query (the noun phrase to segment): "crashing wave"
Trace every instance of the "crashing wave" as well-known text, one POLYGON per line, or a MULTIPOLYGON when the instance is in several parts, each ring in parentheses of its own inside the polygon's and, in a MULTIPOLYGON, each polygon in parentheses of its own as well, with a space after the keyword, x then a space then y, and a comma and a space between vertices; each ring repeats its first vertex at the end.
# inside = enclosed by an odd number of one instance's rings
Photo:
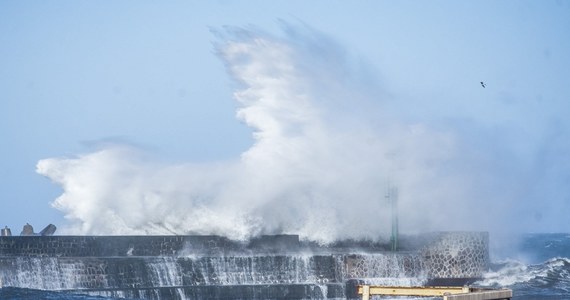
POLYGON ((508 260, 493 264, 492 270, 484 275, 482 280, 476 283, 477 285, 493 287, 508 287, 517 290, 517 295, 533 295, 538 296, 542 293, 546 294, 567 295, 570 293, 570 258, 564 257, 556 257, 539 264, 532 264, 528 265, 520 261, 508 260))

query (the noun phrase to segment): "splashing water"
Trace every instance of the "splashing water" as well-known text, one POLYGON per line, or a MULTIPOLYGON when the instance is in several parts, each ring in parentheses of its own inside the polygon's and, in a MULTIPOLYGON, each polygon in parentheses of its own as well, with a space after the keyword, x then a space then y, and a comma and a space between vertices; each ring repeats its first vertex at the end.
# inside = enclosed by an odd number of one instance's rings
MULTIPOLYGON (((217 53, 224 62, 229 73, 239 86, 234 96, 238 104, 237 117, 253 129, 254 144, 238 158, 230 162, 170 164, 161 163, 139 150, 125 145, 105 145, 93 152, 72 157, 43 159, 37 163, 37 171, 62 187, 64 191, 52 204, 72 222, 61 231, 70 234, 217 234, 241 241, 260 234, 294 233, 305 239, 325 243, 344 238, 375 239, 390 232, 390 208, 383 196, 386 179, 396 183, 401 191, 399 199, 401 230, 410 232, 440 230, 486 230, 508 222, 509 216, 496 216, 487 207, 495 203, 510 204, 520 199, 520 190, 512 184, 521 178, 506 176, 512 166, 528 166, 517 162, 498 164, 510 152, 503 147, 495 147, 496 139, 478 136, 477 112, 473 112, 474 128, 430 123, 429 118, 414 118, 400 99, 387 98, 379 86, 371 85, 369 79, 341 47, 322 34, 310 29, 285 25, 286 37, 277 37, 251 29, 228 29, 218 33, 217 53)), ((525 171, 518 168, 516 173, 524 178, 525 171)))

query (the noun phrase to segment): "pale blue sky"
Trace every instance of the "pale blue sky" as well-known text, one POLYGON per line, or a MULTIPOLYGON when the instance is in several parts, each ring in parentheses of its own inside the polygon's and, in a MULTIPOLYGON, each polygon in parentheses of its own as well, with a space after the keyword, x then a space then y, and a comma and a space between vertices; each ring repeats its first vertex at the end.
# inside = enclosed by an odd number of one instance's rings
MULTIPOLYGON (((568 149, 570 101, 570 1, 198 1, 4 1, 0 2, 0 197, 0 226, 8 225, 16 234, 27 221, 39 230, 49 223, 65 224, 62 213, 49 205, 61 192, 60 188, 35 172, 36 163, 43 158, 70 156, 91 151, 94 144, 107 140, 131 143, 151 151, 162 160, 177 162, 233 160, 252 145, 251 130, 235 118, 236 102, 231 98, 235 85, 227 74, 221 60, 215 55, 211 30, 227 26, 254 26, 276 35, 281 35, 280 22, 303 23, 335 40, 370 75, 367 79, 398 107, 405 107, 405 118, 428 122, 434 127, 464 126, 476 121, 478 130, 492 128, 496 135, 482 139, 508 143, 502 156, 520 156, 524 161, 562 168, 554 174, 569 174, 568 149), (559 146, 553 149, 543 149, 540 142, 549 138, 551 132, 559 146), (485 81, 488 88, 481 88, 479 81, 485 81), (559 158, 563 161, 554 163, 548 160, 559 158)), ((561 199, 554 202, 570 213, 570 182, 568 177, 546 188, 561 199)), ((543 230, 565 230, 557 223, 543 230)), ((516 168, 503 168, 503 172, 516 172, 516 168)), ((535 169, 545 172, 539 164, 535 169)), ((479 143, 475 137, 470 143, 479 143)))

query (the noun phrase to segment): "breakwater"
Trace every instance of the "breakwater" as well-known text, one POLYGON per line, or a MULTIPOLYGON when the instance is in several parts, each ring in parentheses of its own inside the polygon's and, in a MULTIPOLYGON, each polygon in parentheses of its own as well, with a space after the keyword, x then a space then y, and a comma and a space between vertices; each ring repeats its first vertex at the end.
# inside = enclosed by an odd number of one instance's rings
POLYGON ((356 298, 355 286, 362 283, 379 284, 418 285, 428 283, 461 284, 479 278, 489 265, 488 233, 474 232, 445 232, 401 237, 400 252, 389 251, 390 244, 356 241, 344 241, 325 246, 300 241, 297 235, 262 236, 247 242, 235 242, 219 236, 26 236, 0 237, 0 280, 4 286, 75 292, 116 297, 152 299, 309 299, 356 298))

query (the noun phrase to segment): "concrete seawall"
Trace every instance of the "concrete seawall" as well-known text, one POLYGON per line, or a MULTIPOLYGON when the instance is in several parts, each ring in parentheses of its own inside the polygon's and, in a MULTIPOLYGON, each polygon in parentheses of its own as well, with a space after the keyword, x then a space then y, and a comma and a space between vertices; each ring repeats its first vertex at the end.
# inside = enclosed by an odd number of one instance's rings
POLYGON ((401 239, 402 251, 388 252, 389 244, 347 241, 325 247, 299 241, 298 235, 263 236, 246 243, 236 242, 217 236, 54 236, 0 237, 0 280, 6 286, 88 293, 94 295, 151 299, 275 299, 356 298, 355 289, 356 284, 374 284, 380 282, 417 284, 435 282, 462 284, 480 277, 487 270, 489 261, 487 232, 448 232, 405 237, 401 239))

